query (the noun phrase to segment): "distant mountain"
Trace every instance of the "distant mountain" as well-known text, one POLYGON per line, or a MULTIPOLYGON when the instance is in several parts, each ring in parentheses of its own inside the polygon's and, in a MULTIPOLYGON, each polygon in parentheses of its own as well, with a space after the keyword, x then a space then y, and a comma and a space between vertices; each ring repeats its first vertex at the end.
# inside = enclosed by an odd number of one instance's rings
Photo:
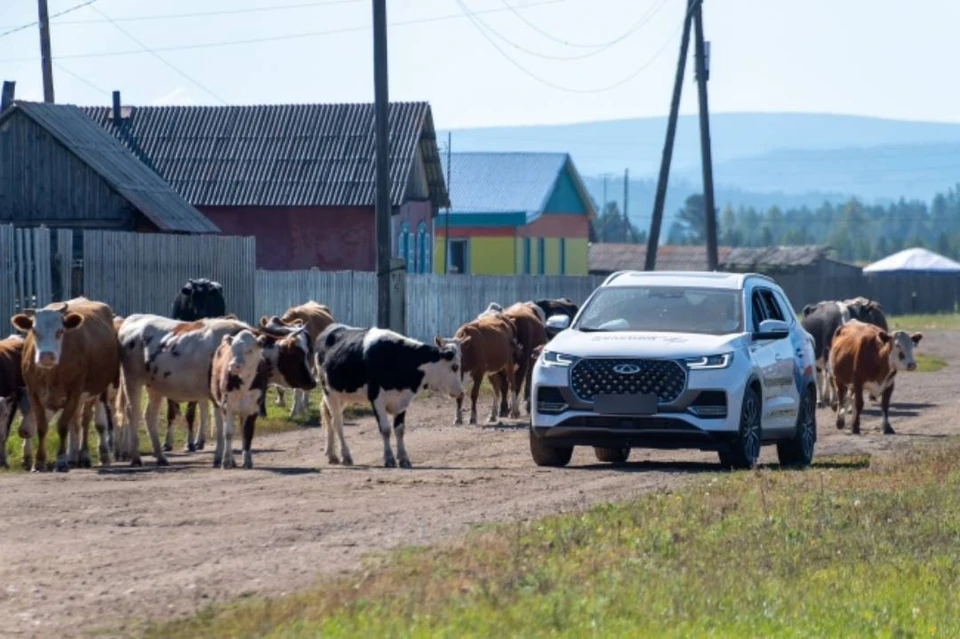
MULTIPOLYGON (((751 205, 759 207, 817 206, 825 200, 836 202, 855 195, 870 203, 907 197, 926 200, 960 181, 960 124, 904 121, 868 117, 822 114, 768 113, 720 113, 711 115, 711 134, 717 204, 751 205)), ((592 179, 609 172, 608 198, 621 200, 623 169, 630 168, 630 207, 642 227, 652 205, 665 135, 666 117, 659 117, 554 125, 461 129, 451 131, 454 151, 569 151, 598 203, 602 198, 602 179, 592 179)), ((666 210, 675 212, 687 195, 701 190, 699 129, 695 114, 679 118, 666 210)), ((445 141, 446 131, 441 131, 438 138, 445 141)))

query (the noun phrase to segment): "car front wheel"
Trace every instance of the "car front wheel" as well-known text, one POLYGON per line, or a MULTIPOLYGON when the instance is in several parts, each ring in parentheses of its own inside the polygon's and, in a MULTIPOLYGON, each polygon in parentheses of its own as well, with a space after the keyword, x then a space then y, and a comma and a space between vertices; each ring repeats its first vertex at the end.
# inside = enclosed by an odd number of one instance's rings
POLYGON ((532 427, 529 432, 531 453, 534 461, 538 466, 555 467, 562 467, 567 465, 572 457, 573 447, 555 447, 547 446, 545 442, 533 432, 532 427))
POLYGON ((720 461, 723 466, 735 469, 748 469, 755 466, 759 457, 762 438, 762 431, 761 420, 762 414, 760 393, 755 386, 750 386, 745 390, 741 410, 740 423, 738 433, 730 443, 729 449, 719 453, 720 461))
POLYGON ((613 463, 623 463, 627 461, 630 453, 630 447, 617 448, 594 447, 595 454, 598 461, 613 463))
POLYGON ((808 389, 801 399, 797 419, 797 429, 794 437, 777 443, 778 460, 782 466, 805 467, 810 465, 813 459, 816 436, 816 424, 815 393, 814 389, 808 389))

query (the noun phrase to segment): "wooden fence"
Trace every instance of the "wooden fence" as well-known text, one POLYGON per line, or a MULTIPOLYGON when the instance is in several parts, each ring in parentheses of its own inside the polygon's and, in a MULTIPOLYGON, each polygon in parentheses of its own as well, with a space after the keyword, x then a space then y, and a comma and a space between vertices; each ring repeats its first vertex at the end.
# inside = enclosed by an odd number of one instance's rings
POLYGON ((222 283, 227 301, 227 311, 248 322, 255 321, 256 296, 255 237, 187 236, 99 231, 83 231, 83 295, 109 303, 116 314, 150 313, 168 316, 177 293, 189 278, 205 277, 222 283))
MULTIPOLYGON (((69 297, 71 270, 72 232, 68 230, 53 230, 44 227, 34 228, 16 228, 10 225, 0 225, 0 276, 0 310, 4 323, 13 314, 25 308, 38 308, 69 297)), ((11 329, 8 324, 0 333, 5 334, 11 329)))
POLYGON ((860 296, 879 301, 887 315, 897 315, 919 313, 951 313, 960 310, 960 276, 953 274, 912 274, 908 273, 817 277, 798 272, 775 275, 774 278, 787 294, 798 313, 808 304, 824 300, 841 300, 860 296))

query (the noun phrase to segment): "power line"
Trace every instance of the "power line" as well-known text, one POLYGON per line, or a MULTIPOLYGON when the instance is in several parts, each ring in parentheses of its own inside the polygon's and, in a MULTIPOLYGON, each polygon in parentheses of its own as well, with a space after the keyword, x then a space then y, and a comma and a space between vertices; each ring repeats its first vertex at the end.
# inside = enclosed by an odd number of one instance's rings
POLYGON ((652 19, 667 2, 667 0, 661 0, 659 4, 646 14, 628 30, 620 36, 601 46, 585 53, 568 56, 557 56, 545 54, 532 50, 507 38, 478 17, 476 19, 484 28, 507 44, 527 54, 544 59, 567 61, 583 59, 600 54, 635 34, 652 19))
MULTIPOLYGON (((164 47, 154 47, 151 51, 158 52, 193 50, 235 45, 254 44, 275 41, 289 40, 367 31, 371 29, 370 25, 356 26, 293 34, 236 40, 231 40, 164 47)), ((466 17, 462 12, 425 18, 397 21, 389 23, 389 27, 399 27, 462 19, 466 17)), ((71 59, 126 56, 144 53, 141 49, 105 52, 57 55, 58 59, 71 59)), ((10 63, 17 62, 28 62, 37 61, 38 57, 25 57, 0 59, 0 62, 10 63)), ((566 2, 569 0, 546 0, 525 5, 529 7, 553 5, 566 2)), ((475 15, 503 12, 507 10, 502 8, 476 11, 475 15)))
POLYGON ((78 81, 99 92, 106 95, 110 95, 110 93, 95 85, 89 81, 66 68, 54 59, 53 63, 57 68, 78 81))
POLYGON ((537 75, 509 56, 483 29, 474 19, 474 15, 464 4, 462 0, 455 0, 482 36, 508 61, 528 76, 542 84, 563 92, 587 94, 605 92, 623 85, 635 78, 653 63, 667 47, 683 26, 690 11, 685 12, 684 19, 651 58, 628 76, 612 84, 603 87, 591 89, 582 89, 567 87, 548 81, 537 75))
MULTIPOLYGON (((508 3, 507 0, 500 0, 519 20, 538 33, 548 39, 561 44, 574 48, 585 48, 594 49, 598 48, 605 49, 630 36, 638 26, 643 24, 647 13, 643 16, 620 36, 604 43, 588 44, 574 43, 562 38, 558 38, 543 30, 530 21, 519 12, 517 8, 508 3)), ((658 12, 666 0, 654 9, 653 13, 658 12)), ((526 5, 521 8, 526 8, 532 5, 526 5)))
POLYGON ((138 39, 95 7, 91 7, 92 10, 99 14, 130 39, 136 43, 146 52, 154 56, 164 64, 189 81, 222 103, 227 104, 225 100, 202 84, 169 62, 138 39))
MULTIPOLYGON (((79 9, 93 4, 97 0, 87 0, 84 2, 76 5, 62 11, 49 16, 50 21, 51 19, 64 15, 79 9)), ((0 38, 38 25, 40 21, 33 21, 33 22, 19 26, 4 32, 0 34, 0 38)))
MULTIPOLYGON (((119 17, 112 20, 116 22, 132 22, 180 19, 243 14, 269 12, 343 4, 355 4, 361 0, 325 0, 314 2, 307 2, 295 4, 237 9, 232 9, 190 13, 172 14, 159 14, 139 16, 119 17)), ((67 20, 58 22, 58 25, 77 25, 102 23, 110 21, 99 19, 88 19, 84 20, 67 20)))

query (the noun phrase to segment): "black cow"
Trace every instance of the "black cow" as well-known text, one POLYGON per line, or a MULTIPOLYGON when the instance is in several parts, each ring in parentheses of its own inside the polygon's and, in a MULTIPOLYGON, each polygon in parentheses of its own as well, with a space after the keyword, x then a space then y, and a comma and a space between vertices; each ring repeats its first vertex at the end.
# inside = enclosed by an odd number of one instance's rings
MULTIPOLYGON (((204 278, 189 278, 173 302, 170 318, 182 321, 194 321, 205 318, 222 317, 226 315, 226 307, 222 285, 218 282, 204 278)), ((180 412, 179 403, 167 400, 167 429, 163 451, 172 452, 173 440, 173 425, 180 412)), ((186 416, 189 431, 193 431, 196 415, 197 402, 188 402, 186 416)), ((188 442, 186 449, 192 452, 195 448, 194 442, 188 442)), ((201 442, 205 440, 206 433, 202 433, 201 442)))
MULTIPOLYGON (((541 309, 547 319, 554 315, 566 315, 572 321, 578 311, 578 305, 568 298, 560 298, 556 299, 539 299, 532 303, 541 309)), ((551 340, 559 331, 548 326, 546 328, 547 339, 551 340)))
POLYGON ((803 317, 801 321, 802 326, 814 338, 818 383, 818 405, 822 407, 827 405, 835 399, 829 360, 829 354, 833 338, 838 328, 853 319, 876 325, 887 331, 887 323, 879 303, 863 297, 859 297, 842 301, 823 301, 805 306, 802 312, 803 317))
POLYGON ((342 413, 348 403, 368 403, 372 406, 384 444, 384 466, 410 468, 411 464, 404 445, 405 413, 412 400, 421 389, 431 388, 454 397, 462 397, 463 391, 460 371, 461 355, 459 340, 435 337, 435 344, 427 344, 385 329, 350 327, 337 323, 329 325, 318 337, 316 343, 324 394, 321 410, 323 423, 327 431, 327 457, 330 464, 340 463, 335 451, 335 433, 339 438, 343 465, 352 465, 352 458, 343 435, 342 413), (395 458, 390 446, 391 414, 397 441, 397 454, 395 458))

